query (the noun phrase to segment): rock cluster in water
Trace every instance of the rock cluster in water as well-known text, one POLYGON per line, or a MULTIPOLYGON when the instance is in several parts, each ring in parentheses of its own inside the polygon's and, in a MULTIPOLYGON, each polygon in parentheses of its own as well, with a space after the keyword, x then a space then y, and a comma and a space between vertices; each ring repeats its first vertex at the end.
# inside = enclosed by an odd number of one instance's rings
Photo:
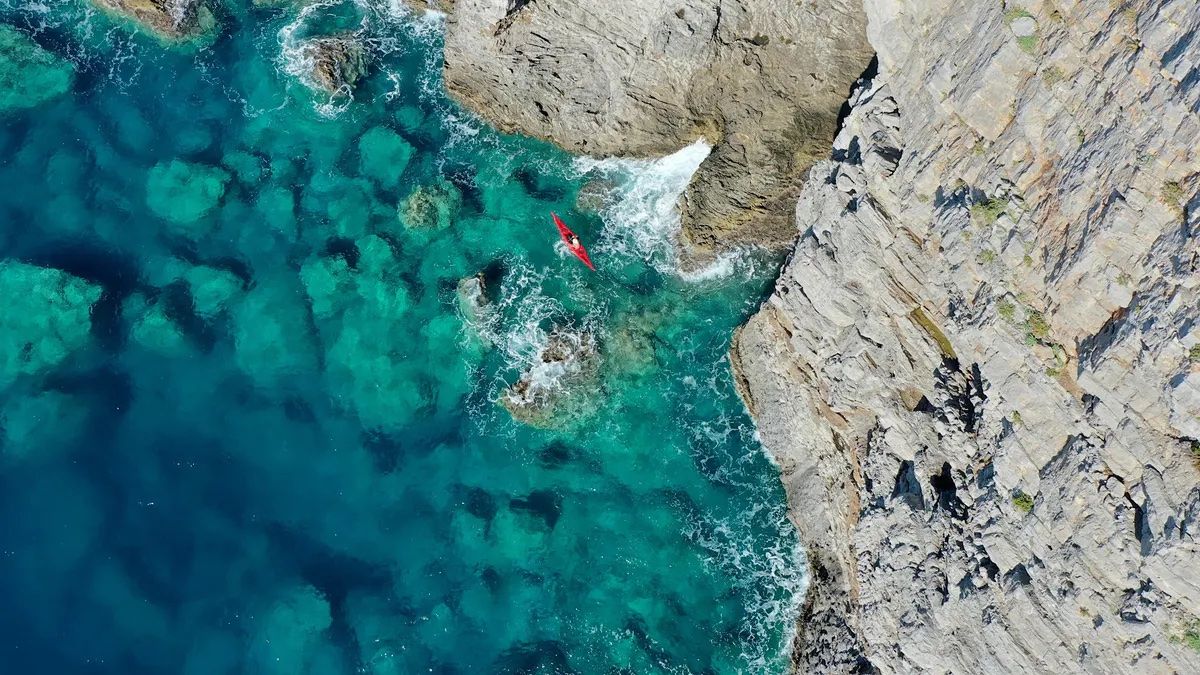
POLYGON ((1200 92, 1194 60, 1200 17, 1193 2, 1163 2, 1146 11, 1105 2, 1000 4, 870 0, 866 4, 880 75, 859 85, 831 161, 815 165, 796 212, 800 242, 771 299, 740 333, 733 352, 745 399, 781 469, 813 573, 795 656, 803 672, 1200 672, 1200 452, 1199 240, 1200 92))
POLYGON ((205 0, 92 0, 97 6, 136 21, 145 26, 161 37, 169 39, 184 39, 194 37, 206 30, 213 22, 212 14, 205 0))
POLYGON ((588 380, 596 374, 599 355, 595 335, 591 330, 556 327, 548 334, 544 344, 518 380, 501 396, 501 403, 517 420, 536 426, 566 426, 584 413, 578 404, 587 396, 583 390, 588 380))
POLYGON ((351 93, 361 78, 367 73, 367 58, 365 50, 359 39, 350 34, 308 39, 301 47, 302 55, 306 62, 311 64, 307 79, 314 85, 332 96, 346 96, 351 93))
POLYGON ((0 387, 6 387, 22 376, 37 376, 58 365, 89 343, 92 308, 100 298, 102 290, 99 286, 73 276, 61 270, 8 261, 0 262, 0 297, 5 298, 5 311, 0 314, 0 387))

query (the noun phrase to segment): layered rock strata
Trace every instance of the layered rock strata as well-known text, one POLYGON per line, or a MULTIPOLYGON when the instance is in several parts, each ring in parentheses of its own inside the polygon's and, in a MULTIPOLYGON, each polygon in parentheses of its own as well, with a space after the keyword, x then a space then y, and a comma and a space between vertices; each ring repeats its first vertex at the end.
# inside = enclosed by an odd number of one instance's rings
POLYGON ((879 75, 859 87, 831 160, 814 166, 795 213, 800 240, 769 301, 738 335, 732 356, 739 385, 765 445, 780 463, 795 521, 808 550, 813 577, 794 649, 800 672, 1200 672, 1200 444, 1200 275, 1200 196, 1200 11, 1192 0, 975 2, 970 0, 866 0, 870 40, 879 52, 879 75))
POLYGON ((794 239, 791 212, 804 174, 815 160, 825 157, 850 85, 868 65, 872 54, 865 37, 865 20, 859 0, 640 0, 636 2, 594 2, 590 0, 459 0, 439 5, 450 10, 446 38, 445 80, 450 91, 467 106, 503 128, 545 138, 573 151, 594 155, 661 156, 703 137, 715 146, 683 197, 684 237, 688 252, 702 257, 724 247, 748 243, 779 245, 794 239))

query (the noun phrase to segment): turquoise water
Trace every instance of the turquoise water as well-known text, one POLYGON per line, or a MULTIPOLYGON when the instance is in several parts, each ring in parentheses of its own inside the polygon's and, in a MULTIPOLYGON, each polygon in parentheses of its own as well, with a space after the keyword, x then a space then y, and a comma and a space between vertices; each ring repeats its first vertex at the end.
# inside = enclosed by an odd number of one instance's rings
POLYGON ((23 83, 0 111, 0 412, 0 669, 5 672, 364 673, 686 673, 782 672, 803 568, 777 479, 734 392, 725 356, 731 334, 768 289, 776 261, 737 256, 691 279, 676 274, 671 246, 674 199, 707 149, 696 145, 659 162, 592 161, 489 129, 445 99, 438 77, 441 25, 368 0, 265 8, 229 1, 218 11, 219 33, 190 46, 167 46, 78 2, 0 1, 0 19, 21 32, 0 41, 1 82, 23 83), (298 40, 349 28, 368 44, 372 70, 351 101, 329 101, 303 85, 298 40), (594 337, 598 353, 566 376, 544 363, 535 373, 557 404, 536 426, 519 423, 497 401, 532 363, 555 329, 594 337), (557 245, 550 210, 558 211, 582 236, 601 272, 591 274, 557 245), (491 304, 479 309, 459 296, 458 282, 483 271, 491 304))

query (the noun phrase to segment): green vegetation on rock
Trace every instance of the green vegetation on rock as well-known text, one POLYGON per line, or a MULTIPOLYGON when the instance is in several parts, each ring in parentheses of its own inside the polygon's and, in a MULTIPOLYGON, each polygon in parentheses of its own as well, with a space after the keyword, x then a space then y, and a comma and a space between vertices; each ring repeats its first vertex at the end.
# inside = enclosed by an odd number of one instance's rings
POLYGON ((1016 308, 1014 304, 1006 299, 997 304, 997 314, 1004 320, 1010 322, 1014 321, 1016 308))
POLYGON ((73 79, 74 71, 71 63, 43 49, 27 36, 11 26, 0 23, 0 114, 13 110, 35 107, 68 91, 73 79))
POLYGON ((985 225, 993 225, 999 217, 1006 213, 1009 205, 1006 200, 996 198, 992 198, 971 205, 970 210, 973 219, 978 223, 985 225))
POLYGON ((1200 619, 1192 619, 1183 624, 1178 633, 1172 637, 1173 641, 1182 644, 1195 651, 1200 652, 1200 619))
POLYGON ((1026 320, 1025 324, 1027 331, 1027 343, 1031 340, 1035 342, 1043 342, 1049 338, 1050 326, 1043 313, 1036 311, 1029 311, 1026 320))
POLYGON ((1012 495, 1012 504, 1025 514, 1031 512, 1034 507, 1035 502, 1033 497, 1019 490, 1012 495))
POLYGON ((925 330, 938 346, 943 356, 949 359, 958 359, 952 344, 944 333, 919 306, 912 311, 911 315, 915 322, 925 330))

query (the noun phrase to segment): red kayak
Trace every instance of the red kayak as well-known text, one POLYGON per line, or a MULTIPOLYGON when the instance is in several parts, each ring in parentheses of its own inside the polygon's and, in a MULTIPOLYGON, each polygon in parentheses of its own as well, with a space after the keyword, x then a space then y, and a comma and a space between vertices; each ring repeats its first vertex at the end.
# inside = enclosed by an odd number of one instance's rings
POLYGON ((595 267, 590 260, 586 250, 581 243, 577 243, 579 239, 553 211, 551 215, 569 251, 582 261, 590 270, 595 271, 595 267))

